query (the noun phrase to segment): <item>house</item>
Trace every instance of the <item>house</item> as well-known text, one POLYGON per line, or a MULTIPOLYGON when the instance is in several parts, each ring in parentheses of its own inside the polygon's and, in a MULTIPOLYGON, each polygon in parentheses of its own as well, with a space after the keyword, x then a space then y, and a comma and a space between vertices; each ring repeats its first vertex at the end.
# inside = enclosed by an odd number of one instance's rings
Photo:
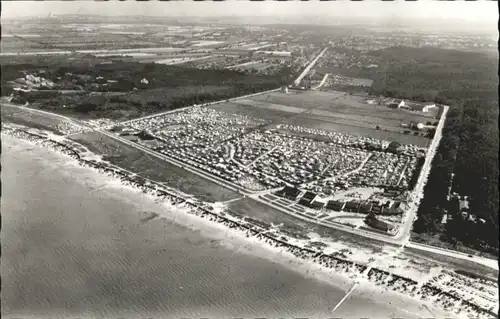
POLYGON ((446 224, 448 219, 448 215, 446 214, 444 214, 441 221, 441 224, 446 224))
POLYGON ((459 200, 459 211, 462 212, 467 212, 469 209, 469 203, 467 199, 465 199, 461 200, 463 199, 459 200))
POLYGON ((359 208, 359 213, 367 214, 371 212, 373 204, 369 202, 365 202, 367 203, 362 203, 359 208))
POLYGON ((309 207, 311 203, 311 201, 307 199, 303 198, 301 198, 298 203, 299 204, 303 206, 309 207))
POLYGON ((389 186, 388 187, 384 187, 384 189, 383 196, 390 197, 395 197, 401 194, 402 192, 402 190, 401 189, 389 186))
POLYGON ((279 196, 292 200, 294 200, 300 195, 301 191, 295 187, 285 186, 284 188, 276 193, 279 196))
POLYGON ((371 212, 375 214, 380 214, 382 211, 382 206, 378 204, 374 204, 371 209, 371 212))
POLYGON ((347 202, 344 208, 344 211, 351 212, 358 212, 360 204, 359 202, 354 200, 355 201, 351 201, 347 202))
POLYGON ((325 203, 320 201, 315 201, 311 203, 311 207, 318 210, 324 209, 323 208, 325 205, 325 203))
POLYGON ((430 109, 435 108, 436 108, 436 105, 432 103, 425 103, 425 104, 413 102, 408 102, 404 107, 412 111, 424 112, 425 113, 429 111, 430 109))
POLYGON ((400 99, 396 99, 391 102, 391 104, 393 104, 397 105, 397 108, 404 108, 405 106, 406 105, 404 100, 400 99))
POLYGON ((309 201, 310 202, 312 202, 316 197, 318 195, 312 192, 308 191, 303 195, 302 199, 305 199, 309 201))
POLYGON ((383 207, 385 208, 381 209, 380 214, 385 215, 401 215, 406 206, 401 202, 399 201, 395 201, 388 207, 383 207))
POLYGON ((335 211, 342 211, 343 207, 344 209, 345 202, 339 201, 331 200, 327 202, 326 208, 335 211))
POLYGON ((393 229, 395 227, 394 226, 382 221, 377 219, 374 215, 370 214, 370 216, 369 214, 365 220, 365 223, 369 226, 378 230, 382 231, 387 232, 393 229))

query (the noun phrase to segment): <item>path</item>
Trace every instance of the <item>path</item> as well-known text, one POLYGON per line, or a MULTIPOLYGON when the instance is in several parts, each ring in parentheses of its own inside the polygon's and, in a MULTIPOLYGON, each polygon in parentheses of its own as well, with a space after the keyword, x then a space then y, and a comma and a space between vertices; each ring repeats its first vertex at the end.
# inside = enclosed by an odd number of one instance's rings
POLYGON ((409 205, 403 225, 400 229, 400 234, 399 236, 402 240, 402 244, 404 245, 408 243, 410 239, 410 234, 412 226, 417 217, 417 213, 420 202, 423 197, 424 188, 426 184, 431 168, 431 164, 442 136, 442 131, 449 107, 447 106, 443 106, 443 112, 436 129, 435 135, 431 142, 425 157, 425 161, 423 165, 415 187, 411 195, 409 205))
POLYGON ((359 284, 357 281, 349 290, 345 295, 335 306, 331 311, 332 313, 336 311, 349 297, 354 291, 359 284))
POLYGON ((317 90, 323 86, 327 79, 329 75, 329 73, 326 73, 322 80, 316 87, 312 88, 312 90, 317 90))
POLYGON ((246 168, 249 167, 260 159, 266 156, 271 153, 279 147, 279 145, 276 145, 268 151, 260 155, 248 164, 243 166, 244 167, 246 168))

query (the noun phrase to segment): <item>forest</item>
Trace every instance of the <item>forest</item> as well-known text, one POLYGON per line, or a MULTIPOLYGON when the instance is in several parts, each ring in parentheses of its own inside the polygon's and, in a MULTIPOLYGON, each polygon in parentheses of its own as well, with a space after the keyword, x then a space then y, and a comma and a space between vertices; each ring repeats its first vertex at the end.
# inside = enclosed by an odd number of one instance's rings
POLYGON ((380 70, 371 89, 372 94, 426 101, 433 101, 450 106, 442 137, 431 171, 413 230, 413 240, 436 243, 459 249, 473 249, 498 256, 499 167, 498 156, 499 137, 498 124, 498 56, 493 56, 487 53, 469 52, 431 48, 414 48, 395 47, 372 53, 381 57, 385 64, 380 70), (450 185, 450 192, 470 197, 469 213, 485 220, 484 224, 471 221, 462 217, 457 204, 447 199, 450 185), (441 224, 442 217, 446 212, 449 218, 447 224, 441 224))
POLYGON ((181 66, 117 61, 107 64, 87 62, 72 65, 48 64, 35 65, 31 64, 2 65, 2 95, 8 95, 11 91, 8 82, 24 76, 24 73, 38 74, 40 70, 44 70, 43 77, 54 81, 60 90, 76 90, 78 94, 52 94, 45 98, 37 92, 26 94, 15 99, 19 103, 28 102, 34 106, 56 112, 72 113, 76 116, 98 118, 103 117, 122 120, 200 103, 215 101, 277 88, 291 81, 292 72, 285 71, 270 76, 248 75, 232 70, 200 70, 181 66))

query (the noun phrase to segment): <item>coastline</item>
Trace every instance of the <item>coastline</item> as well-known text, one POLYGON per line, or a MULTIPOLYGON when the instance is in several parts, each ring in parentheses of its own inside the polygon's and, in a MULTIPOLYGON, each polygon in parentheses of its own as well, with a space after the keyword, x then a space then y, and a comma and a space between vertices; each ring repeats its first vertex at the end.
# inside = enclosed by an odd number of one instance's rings
MULTIPOLYGON (((299 241, 280 234, 279 240, 277 235, 218 210, 210 210, 204 203, 188 198, 182 198, 186 195, 170 189, 159 191, 158 185, 151 183, 134 184, 126 178, 118 179, 120 169, 111 165, 101 162, 99 158, 85 151, 79 153, 64 143, 68 142, 73 147, 79 147, 75 142, 65 141, 62 137, 57 141, 47 142, 46 136, 21 131, 15 138, 21 138, 32 144, 41 144, 73 158, 67 162, 76 167, 93 167, 94 172, 97 169, 102 177, 98 184, 105 184, 112 188, 118 188, 137 193, 154 202, 161 200, 157 204, 160 212, 159 217, 170 219, 174 216, 174 220, 189 228, 199 230, 208 237, 217 237, 223 244, 234 250, 237 246, 222 240, 229 237, 231 242, 237 241, 239 245, 237 249, 260 257, 274 260, 305 275, 336 285, 347 291, 355 282, 359 282, 359 289, 365 292, 384 293, 402 307, 407 307, 411 301, 419 301, 408 296, 409 289, 417 284, 398 276, 393 276, 396 281, 401 281, 399 288, 403 293, 392 292, 388 289, 395 288, 383 284, 384 288, 374 285, 373 279, 379 275, 375 267, 368 270, 366 266, 356 264, 351 261, 332 256, 301 246, 299 241), (102 165, 109 167, 107 172, 102 165), (409 283, 412 287, 406 288, 409 283)), ((435 308, 429 303, 428 308, 435 308)))

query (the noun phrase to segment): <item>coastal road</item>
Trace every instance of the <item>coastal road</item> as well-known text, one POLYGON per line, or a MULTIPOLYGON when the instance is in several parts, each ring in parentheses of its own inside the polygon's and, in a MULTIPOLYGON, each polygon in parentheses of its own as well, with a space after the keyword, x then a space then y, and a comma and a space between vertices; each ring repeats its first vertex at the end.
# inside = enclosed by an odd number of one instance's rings
MULTIPOLYGON (((471 257, 454 251, 444 251, 440 249, 424 249, 419 246, 412 243, 408 244, 409 233, 414 218, 407 218, 405 225, 405 230, 398 238, 359 229, 354 229, 344 225, 329 223, 328 224, 311 218, 306 218, 261 199, 258 195, 268 192, 248 192, 238 185, 233 184, 210 174, 202 170, 168 156, 161 154, 141 145, 122 138, 110 132, 100 130, 78 120, 57 114, 16 105, 1 103, 0 105, 14 107, 27 111, 40 113, 65 120, 93 131, 96 131, 155 157, 159 158, 227 188, 234 190, 245 196, 251 197, 253 199, 299 219, 314 223, 322 226, 340 230, 357 235, 359 235, 392 245, 405 246, 428 251, 437 254, 453 257, 459 259, 472 261, 481 264, 487 264, 489 266, 496 262, 481 257, 481 258, 475 256, 471 257)), ((420 178, 417 189, 423 189, 425 178, 420 178)), ((424 164, 428 175, 428 170, 430 167, 430 156, 424 164)), ((433 140, 435 149, 438 140, 433 140)), ((416 209, 410 214, 416 215, 416 209)), ((440 130, 435 131, 440 133, 440 130)), ((499 269, 497 264, 496 269, 499 269)))

